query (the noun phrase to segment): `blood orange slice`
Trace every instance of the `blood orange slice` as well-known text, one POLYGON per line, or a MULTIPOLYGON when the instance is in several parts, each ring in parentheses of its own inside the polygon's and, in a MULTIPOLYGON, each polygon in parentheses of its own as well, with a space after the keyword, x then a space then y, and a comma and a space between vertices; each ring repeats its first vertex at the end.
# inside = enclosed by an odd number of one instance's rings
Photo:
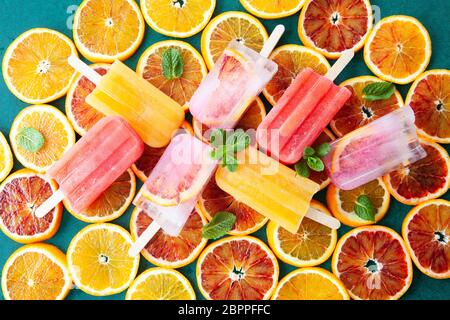
POLYGON ((438 279, 450 279, 450 201, 438 199, 428 201, 412 209, 403 221, 402 232, 404 238, 412 259, 418 269, 428 276, 438 279))
MULTIPOLYGON (((191 214, 178 237, 170 236, 160 229, 141 253, 151 263, 161 267, 175 268, 179 268, 189 264, 195 260, 206 245, 207 240, 202 237, 202 229, 207 221, 196 209, 191 214)), ((144 211, 137 208, 133 211, 130 223, 130 231, 133 238, 136 239, 142 234, 153 221, 144 211)))
POLYGON ((204 297, 210 300, 266 300, 270 298, 276 287, 278 280, 279 270, 278 263, 275 256, 265 244, 260 240, 256 238, 248 236, 241 237, 235 236, 225 238, 217 241, 208 246, 202 253, 199 258, 197 263, 196 272, 197 282, 200 290, 204 297))
POLYGON ((38 218, 33 214, 37 208, 57 190, 57 186, 55 182, 48 180, 43 174, 39 174, 29 169, 22 169, 10 175, 0 186, 0 228, 8 237, 15 241, 22 243, 31 243, 43 241, 50 239, 57 231, 60 224, 62 212, 62 206, 60 203, 46 215, 42 218, 38 218))
POLYGON ((416 205, 427 200, 438 198, 448 191, 450 183, 450 161, 449 156, 446 150, 438 144, 421 139, 421 144, 428 156, 414 163, 391 172, 384 177, 385 182, 391 195, 395 197, 400 202, 409 205, 416 205))
POLYGON ((333 273, 341 279, 353 299, 374 300, 394 300, 400 298, 408 289, 412 281, 412 264, 403 240, 394 230, 381 226, 366 226, 353 229, 347 233, 339 240, 332 258, 332 265, 333 273))

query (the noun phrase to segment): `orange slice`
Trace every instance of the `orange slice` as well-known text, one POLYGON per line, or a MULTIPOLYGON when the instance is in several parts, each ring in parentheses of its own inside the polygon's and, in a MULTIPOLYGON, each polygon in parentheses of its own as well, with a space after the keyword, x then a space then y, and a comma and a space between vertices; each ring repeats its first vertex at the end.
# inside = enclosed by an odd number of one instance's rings
POLYGON ((37 218, 34 214, 35 210, 58 189, 56 183, 52 180, 47 179, 44 175, 35 172, 29 169, 21 169, 8 177, 0 186, 0 197, 1 201, 0 220, 0 228, 8 237, 15 241, 22 243, 33 243, 47 240, 53 237, 59 228, 62 214, 62 206, 60 203, 46 215, 42 218, 37 218))
MULTIPOLYGON (((205 218, 195 209, 191 214, 179 235, 175 237, 166 234, 163 230, 159 230, 141 253, 149 262, 160 267, 175 268, 179 268, 188 265, 196 259, 207 243, 206 239, 202 238, 202 228, 207 222, 205 218)), ((153 221, 144 211, 137 208, 132 213, 130 224, 130 229, 132 237, 136 239, 142 234, 153 221)))
POLYGON ((13 158, 11 150, 9 145, 4 135, 0 131, 0 182, 4 180, 9 174, 11 171, 13 167, 13 158))
POLYGON ((421 144, 427 154, 425 158, 414 163, 391 172, 384 177, 385 182, 391 195, 395 197, 400 202, 409 205, 416 205, 427 200, 438 198, 448 191, 450 183, 450 160, 447 151, 438 144, 421 139, 421 144))
POLYGON ((382 79, 391 82, 401 84, 406 84, 413 81, 425 70, 429 63, 432 51, 431 46, 431 41, 428 32, 425 28, 417 19, 407 16, 399 16, 397 15, 384 18, 373 28, 367 40, 364 51, 364 59, 366 64, 373 73, 382 79))
POLYGON ((450 222, 450 201, 438 199, 428 201, 412 209, 403 221, 402 232, 407 247, 413 261, 419 270, 430 277, 438 279, 450 279, 450 232, 449 228, 450 222))
POLYGON ((371 6, 368 0, 346 0, 338 1, 334 0, 330 1, 326 0, 309 0, 305 5, 300 15, 298 29, 300 38, 304 45, 317 50, 328 58, 334 59, 339 58, 343 51, 350 49, 356 52, 363 47, 373 23, 372 10, 371 6))
POLYGON ((298 12, 304 4, 305 0, 279 0, 275 1, 259 0, 240 0, 241 3, 245 8, 248 11, 252 14, 260 18, 267 19, 276 19, 286 17, 294 14, 298 12))
POLYGON ((274 291, 278 281, 279 269, 276 257, 262 241, 256 238, 248 236, 233 236, 216 241, 211 244, 203 251, 198 260, 196 270, 197 283, 202 294, 206 298, 210 300, 266 300, 270 298, 274 291))
POLYGON ((415 124, 420 135, 439 143, 450 143, 450 70, 431 70, 424 73, 418 77, 409 90, 405 104, 411 106, 415 113, 415 124))
POLYGON ((389 228, 381 226, 367 226, 354 229, 342 236, 337 245, 332 260, 332 266, 333 272, 344 284, 353 299, 372 300, 395 300, 400 298, 408 289, 412 281, 413 274, 411 261, 403 240, 396 232, 389 228))

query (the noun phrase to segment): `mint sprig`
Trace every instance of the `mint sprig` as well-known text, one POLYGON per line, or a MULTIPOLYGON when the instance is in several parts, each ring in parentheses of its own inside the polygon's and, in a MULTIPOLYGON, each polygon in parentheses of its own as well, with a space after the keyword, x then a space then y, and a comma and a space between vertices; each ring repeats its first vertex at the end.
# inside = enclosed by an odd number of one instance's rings
POLYGON ((215 214, 211 221, 203 227, 202 232, 202 237, 208 239, 217 239, 223 236, 232 229, 236 221, 236 215, 226 211, 222 211, 215 214))
POLYGON ((16 140, 17 144, 26 150, 26 151, 34 153, 39 151, 44 145, 45 141, 44 136, 37 130, 31 127, 23 127, 18 134, 17 133, 16 140))
POLYGON ((355 203, 354 210, 357 216, 364 220, 375 222, 375 209, 371 200, 367 195, 360 195, 357 199, 355 203))
POLYGON ((212 159, 216 160, 220 160, 221 166, 226 167, 229 171, 234 172, 237 170, 238 162, 236 155, 239 151, 246 149, 250 144, 250 138, 248 134, 244 130, 240 129, 233 131, 226 131, 223 129, 217 129, 212 131, 210 141, 215 148, 211 153, 212 159))
POLYGON ((295 169, 298 175, 309 178, 311 170, 318 172, 324 171, 325 167, 323 162, 321 158, 325 157, 329 153, 331 148, 329 143, 323 143, 315 148, 309 147, 305 148, 303 156, 301 160, 295 165, 295 169))
POLYGON ((367 85, 363 90, 363 98, 369 101, 386 100, 388 99, 394 94, 395 90, 395 86, 393 83, 385 82, 375 82, 367 85))
POLYGON ((169 48, 162 53, 162 69, 163 75, 166 79, 170 80, 178 78, 182 76, 184 68, 184 62, 180 50, 175 48, 169 48))

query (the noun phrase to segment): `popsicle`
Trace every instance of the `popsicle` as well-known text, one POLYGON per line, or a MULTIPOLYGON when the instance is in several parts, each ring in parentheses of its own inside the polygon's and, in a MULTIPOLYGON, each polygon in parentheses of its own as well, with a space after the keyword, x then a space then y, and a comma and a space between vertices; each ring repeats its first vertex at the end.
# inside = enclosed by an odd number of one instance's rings
POLYGON ((259 126, 257 130, 257 139, 259 146, 279 161, 288 164, 293 164, 299 161, 303 155, 304 149, 313 143, 340 109, 351 96, 351 92, 347 89, 335 85, 333 81, 354 56, 353 50, 346 50, 325 76, 321 76, 309 68, 304 69, 294 80, 275 106, 259 126))
POLYGON ((230 129, 234 127, 249 105, 262 90, 275 74, 278 69, 277 64, 267 58, 284 32, 284 26, 278 25, 274 30, 260 53, 258 53, 237 41, 231 41, 210 72, 200 85, 192 97, 189 103, 190 111, 194 117, 209 128, 219 128, 230 129))
POLYGON ((145 143, 152 147, 157 148, 166 146, 170 141, 173 134, 180 126, 184 120, 185 114, 181 106, 154 86, 139 76, 124 64, 118 60, 113 63, 107 74, 102 77, 90 68, 75 56, 69 57, 69 64, 79 72, 85 76, 97 86, 90 95, 86 97, 86 102, 105 115, 120 116, 127 120, 140 136, 145 143))
POLYGON ((55 206, 65 198, 69 201, 71 207, 74 212, 80 212, 86 209, 124 172, 143 154, 144 144, 139 136, 126 121, 119 117, 110 116, 101 119, 59 160, 47 171, 47 176, 55 180, 60 188, 36 210, 35 215, 40 218, 44 216, 55 206))
POLYGON ((336 230, 340 225, 339 221, 310 207, 310 202, 314 194, 319 191, 320 186, 311 180, 297 175, 295 171, 252 147, 238 153, 239 164, 236 172, 232 172, 219 166, 215 177, 217 185, 236 199, 277 223, 290 232, 295 234, 305 216, 336 230))
POLYGON ((420 144, 414 124, 415 118, 413 110, 408 106, 396 110, 358 129, 331 143, 331 150, 323 160, 327 171, 333 183, 343 190, 351 190, 388 173, 403 165, 411 164, 425 157, 426 153, 420 144))
POLYGON ((174 137, 148 178, 134 202, 137 206, 143 210, 153 219, 153 223, 148 227, 130 249, 130 255, 135 256, 139 253, 160 229, 172 236, 177 236, 181 231, 197 202, 198 198, 217 167, 217 162, 209 156, 213 148, 188 133, 183 133, 174 137))

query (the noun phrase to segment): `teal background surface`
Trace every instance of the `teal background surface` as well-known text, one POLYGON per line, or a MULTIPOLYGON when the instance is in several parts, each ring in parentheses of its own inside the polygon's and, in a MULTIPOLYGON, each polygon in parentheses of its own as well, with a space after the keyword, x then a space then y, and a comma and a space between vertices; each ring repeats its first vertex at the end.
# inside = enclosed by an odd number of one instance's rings
MULTIPOLYGON (((30 28, 43 27, 57 30, 71 37, 71 17, 81 1, 75 0, 0 0, 0 58, 2 59, 7 46, 18 36, 30 28)), ((450 0, 373 0, 370 4, 378 6, 382 17, 398 14, 414 16, 422 22, 429 32, 433 43, 433 54, 428 69, 450 68, 450 28, 449 24, 450 0)), ((402 299, 450 299, 450 280, 437 280, 427 277, 414 267, 414 276, 413 283, 402 299)), ((2 78, 0 82, 0 130, 8 137, 13 118, 27 105, 16 98, 9 92, 2 78)), ((65 251, 74 235, 86 225, 65 211, 59 231, 49 242, 65 251)), ((281 40, 281 44, 293 43, 302 44, 297 35, 298 13, 288 18, 273 20, 261 20, 270 32, 276 24, 283 23, 286 27, 286 32, 281 40)), ((392 199, 389 212, 379 224, 388 226, 400 233, 402 220, 411 208, 392 199)), ((372 75, 362 59, 362 51, 360 51, 347 69, 341 74, 335 83, 340 83, 346 79, 361 75, 372 75)), ((134 69, 140 56, 151 44, 169 38, 157 33, 147 26, 144 41, 138 51, 126 63, 134 69)), ((0 232, 0 270, 9 256, 22 245, 11 240, 0 232)), ((230 10, 245 11, 238 0, 218 0, 214 15, 230 10)), ((67 299, 124 299, 124 293, 106 297, 92 297, 75 288, 68 295, 67 299)), ((196 286, 195 273, 196 261, 179 270, 193 283, 198 299, 202 297, 196 286)), ((132 207, 124 215, 114 222, 128 229, 132 207)), ((280 262, 280 278, 296 268, 280 262)), ((200 33, 185 40, 200 50, 200 33)), ((142 257, 139 273, 153 266, 142 257)), ((59 99, 51 104, 64 111, 64 99, 59 99)), ((253 235, 266 241, 265 227, 253 235)), ((410 85, 398 86, 404 98, 410 85)), ((324 191, 315 196, 320 202, 325 203, 324 191)), ((330 259, 320 266, 330 270, 330 259)), ((345 234, 350 228, 344 227, 339 230, 339 235, 345 234)), ((15 159, 14 171, 22 167, 15 159)), ((443 198, 450 200, 449 192, 443 198)), ((0 299, 4 299, 1 292, 0 299)))

